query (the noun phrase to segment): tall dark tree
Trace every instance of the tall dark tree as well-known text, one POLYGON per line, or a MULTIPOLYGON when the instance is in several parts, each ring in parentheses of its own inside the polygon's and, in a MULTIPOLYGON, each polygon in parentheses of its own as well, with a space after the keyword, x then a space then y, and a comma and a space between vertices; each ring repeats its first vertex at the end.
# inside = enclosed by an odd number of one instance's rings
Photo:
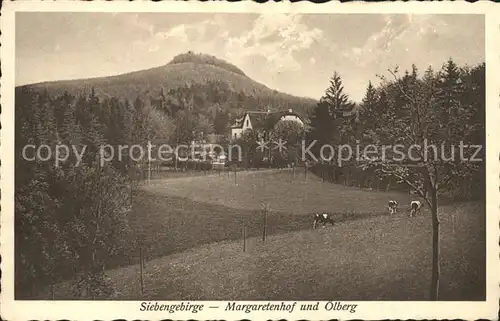
POLYGON ((348 95, 344 91, 344 87, 340 75, 336 72, 333 73, 335 74, 331 77, 329 86, 326 90, 325 95, 321 98, 329 105, 329 112, 331 116, 335 119, 342 117, 343 113, 349 106, 349 99, 348 95))
POLYGON ((336 123, 330 112, 330 105, 326 100, 321 100, 313 110, 310 120, 310 129, 307 135, 308 142, 311 143, 316 142, 311 149, 312 153, 318 158, 320 154, 321 146, 327 144, 334 145, 339 142, 338 123, 336 123))
POLYGON ((366 90, 366 92, 361 104, 361 112, 363 119, 367 125, 374 124, 375 119, 378 115, 377 106, 377 98, 378 100, 377 92, 375 88, 370 81, 366 90))

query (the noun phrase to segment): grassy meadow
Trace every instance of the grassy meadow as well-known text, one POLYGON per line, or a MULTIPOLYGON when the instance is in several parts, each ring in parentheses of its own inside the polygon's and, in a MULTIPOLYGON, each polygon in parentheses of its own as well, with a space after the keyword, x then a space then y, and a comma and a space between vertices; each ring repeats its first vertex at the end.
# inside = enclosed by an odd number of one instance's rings
MULTIPOLYGON (((114 290, 113 299, 208 300, 428 300, 431 268, 431 230, 429 209, 424 207, 420 216, 409 218, 406 214, 407 206, 412 196, 405 194, 378 192, 325 183, 313 175, 297 171, 294 176, 290 170, 238 172, 235 183, 233 174, 184 177, 153 181, 135 193, 133 210, 129 219, 135 235, 143 237, 143 251, 146 261, 144 267, 144 293, 141 294, 137 247, 131 247, 130 256, 119 261, 107 273, 114 290), (316 212, 328 212, 335 215, 338 222, 335 226, 312 230, 312 215, 316 212), (268 240, 262 241, 263 220, 262 203, 271 208, 268 217, 268 240), (388 199, 396 199, 401 207, 398 214, 390 216, 386 208, 388 199), (247 228, 247 250, 243 253, 242 226, 247 228)), ((441 206, 441 300, 484 300, 485 268, 485 222, 483 205, 476 202, 441 206)), ((56 285, 54 298, 71 298, 71 281, 56 285)))

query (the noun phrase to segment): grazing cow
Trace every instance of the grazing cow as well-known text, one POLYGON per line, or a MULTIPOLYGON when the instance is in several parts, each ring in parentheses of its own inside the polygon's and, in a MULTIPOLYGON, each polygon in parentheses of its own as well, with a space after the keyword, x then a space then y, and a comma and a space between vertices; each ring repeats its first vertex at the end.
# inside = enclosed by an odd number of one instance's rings
POLYGON ((322 223, 322 225, 324 228, 326 224, 329 223, 333 226, 334 225, 334 221, 330 214, 325 213, 321 214, 316 213, 315 215, 314 213, 313 229, 316 229, 318 223, 322 223))
POLYGON ((416 200, 417 201, 411 201, 410 206, 410 217, 415 216, 417 212, 420 213, 420 210, 422 206, 422 203, 420 201, 416 200))
POLYGON ((393 214, 397 213, 397 211, 398 203, 396 201, 392 200, 390 200, 388 204, 389 212, 389 214, 393 214))

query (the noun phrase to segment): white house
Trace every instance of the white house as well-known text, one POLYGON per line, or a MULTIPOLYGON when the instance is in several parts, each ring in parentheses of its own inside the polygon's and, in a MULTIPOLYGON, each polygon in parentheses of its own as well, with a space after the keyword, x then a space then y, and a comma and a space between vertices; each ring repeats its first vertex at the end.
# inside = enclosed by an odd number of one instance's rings
POLYGON ((253 127, 251 123, 250 117, 250 113, 248 112, 246 113, 245 113, 243 117, 236 119, 232 126, 231 127, 231 137, 232 139, 236 139, 240 137, 243 132, 248 129, 252 129, 253 127))
POLYGON ((265 112, 251 111, 247 112, 240 118, 236 119, 231 128, 231 137, 233 140, 239 138, 244 131, 248 129, 261 130, 270 130, 275 127, 278 122, 283 121, 293 121, 297 122, 302 126, 304 126, 304 122, 299 115, 293 112, 291 108, 287 111, 283 111, 271 113, 272 112, 265 112))

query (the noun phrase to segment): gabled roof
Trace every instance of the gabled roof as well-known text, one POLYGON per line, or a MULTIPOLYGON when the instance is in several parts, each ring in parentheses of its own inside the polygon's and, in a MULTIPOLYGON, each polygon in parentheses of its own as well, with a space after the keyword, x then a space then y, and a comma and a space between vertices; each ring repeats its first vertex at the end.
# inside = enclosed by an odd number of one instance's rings
POLYGON ((266 127, 270 129, 271 128, 275 126, 276 124, 282 117, 287 116, 295 116, 301 120, 302 121, 303 121, 301 116, 291 110, 286 110, 288 111, 281 111, 268 114, 266 127))
POLYGON ((247 115, 250 119, 251 124, 253 129, 260 129, 269 130, 273 128, 280 119, 284 116, 295 116, 302 120, 301 116, 291 110, 286 110, 288 111, 268 112, 250 111, 246 112, 242 118, 236 119, 231 128, 242 128, 244 119, 247 115))
POLYGON ((245 119, 246 113, 243 117, 236 119, 232 125, 231 124, 231 128, 242 128, 243 126, 243 120, 245 119))
POLYGON ((257 129, 263 129, 266 125, 269 114, 264 112, 247 112, 248 116, 249 116, 252 127, 252 128, 257 129))

